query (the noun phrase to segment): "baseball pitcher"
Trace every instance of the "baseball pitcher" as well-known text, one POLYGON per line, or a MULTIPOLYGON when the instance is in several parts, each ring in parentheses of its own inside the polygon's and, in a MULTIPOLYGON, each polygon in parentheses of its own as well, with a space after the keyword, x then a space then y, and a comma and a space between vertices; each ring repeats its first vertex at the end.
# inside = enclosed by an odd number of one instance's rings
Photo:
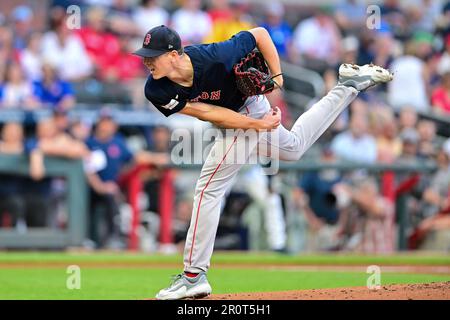
POLYGON ((143 62, 151 73, 145 85, 145 96, 165 117, 177 112, 210 122, 220 128, 235 129, 233 136, 216 140, 202 168, 195 190, 192 216, 184 250, 184 272, 176 277, 168 288, 162 290, 156 295, 156 299, 180 299, 192 297, 198 298, 211 295, 212 289, 207 279, 223 198, 243 164, 226 159, 237 155, 249 157, 254 150, 270 157, 274 155, 285 161, 297 161, 334 121, 338 116, 355 98, 359 92, 375 85, 392 80, 392 74, 383 68, 372 65, 359 66, 347 64, 340 65, 338 84, 324 97, 296 120, 290 131, 280 125, 281 115, 279 108, 270 106, 264 94, 283 87, 283 80, 278 53, 267 31, 263 28, 256 28, 238 33, 228 40, 223 42, 182 47, 179 35, 173 30, 165 26, 157 26, 146 33, 142 46, 135 53, 143 58, 143 62), (258 131, 257 139, 246 139, 248 129, 258 131), (278 137, 270 140, 269 136, 278 137))

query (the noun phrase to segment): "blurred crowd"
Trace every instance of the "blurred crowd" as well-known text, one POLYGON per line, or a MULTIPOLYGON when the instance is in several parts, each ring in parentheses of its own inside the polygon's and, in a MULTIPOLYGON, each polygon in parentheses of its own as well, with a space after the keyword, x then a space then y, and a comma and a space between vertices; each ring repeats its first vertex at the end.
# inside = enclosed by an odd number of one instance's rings
MULTIPOLYGON (((140 173, 148 203, 143 210, 158 212, 159 185, 170 150, 170 127, 139 128, 126 135, 116 122, 111 109, 102 109, 95 124, 68 117, 68 112, 89 101, 85 99, 93 89, 99 102, 111 102, 104 94, 111 91, 120 97, 127 96, 133 107, 140 108, 147 105, 142 90, 147 74, 141 60, 130 53, 141 45, 142 37, 152 27, 164 24, 178 30, 184 45, 222 41, 240 31, 263 25, 269 32, 283 61, 312 70, 324 78, 325 92, 337 84, 337 70, 341 63, 376 64, 394 71, 394 80, 386 86, 381 86, 360 95, 313 148, 323 163, 343 160, 361 164, 385 164, 434 163, 438 168, 431 174, 371 174, 360 170, 350 173, 327 169, 300 174, 291 195, 287 195, 253 172, 242 174, 260 183, 260 190, 235 190, 228 195, 219 235, 225 230, 233 230, 241 241, 249 241, 242 233, 243 220, 253 218, 258 210, 267 222, 264 227, 269 249, 283 252, 288 246, 289 212, 293 212, 307 224, 309 238, 308 247, 312 250, 359 250, 367 252, 391 252, 397 249, 399 218, 394 199, 403 193, 408 193, 406 228, 409 248, 448 249, 450 198, 450 141, 435 118, 448 122, 450 111, 450 2, 442 0, 382 1, 379 6, 381 17, 373 16, 378 11, 368 12, 366 1, 350 0, 332 1, 322 6, 304 6, 271 1, 266 4, 243 0, 185 0, 169 1, 147 0, 52 0, 44 16, 37 16, 31 5, 17 5, 8 13, 0 13, 0 109, 51 110, 52 116, 37 122, 36 127, 26 128, 16 122, 3 124, 0 146, 0 154, 27 154, 30 162, 30 176, 25 178, 2 174, 0 188, 0 209, 11 214, 0 219, 0 224, 14 226, 23 231, 27 226, 64 225, 64 218, 49 219, 56 197, 51 197, 63 182, 46 176, 43 161, 44 155, 83 159, 91 191, 90 238, 94 247, 119 246, 121 204, 128 202, 120 185, 121 174, 130 164, 152 166, 140 173), (80 28, 69 29, 72 22, 65 9, 73 3, 81 8, 80 28), (93 214, 98 206, 103 207, 106 232, 95 230, 97 218, 93 214), (44 29, 36 29, 36 20, 41 20, 44 29), (141 143, 134 149, 136 135, 141 143), (37 206, 39 215, 30 213, 37 206)), ((177 174, 174 225, 175 241, 183 241, 189 221, 192 202, 188 189, 195 181, 195 177, 185 183, 182 170, 177 174)), ((280 90, 268 96, 271 103, 281 106, 284 126, 290 127, 293 111, 280 90)), ((243 248, 242 244, 232 245, 224 239, 222 248, 243 248)))

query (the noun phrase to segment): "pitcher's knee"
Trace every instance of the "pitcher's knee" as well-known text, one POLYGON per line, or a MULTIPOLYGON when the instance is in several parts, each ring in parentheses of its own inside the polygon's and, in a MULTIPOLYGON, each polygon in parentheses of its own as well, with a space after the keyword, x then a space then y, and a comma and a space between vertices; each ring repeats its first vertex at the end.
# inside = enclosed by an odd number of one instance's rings
POLYGON ((304 149, 300 146, 296 146, 293 148, 289 148, 291 149, 281 151, 280 154, 280 160, 285 161, 297 161, 302 157, 304 153, 304 149))
POLYGON ((287 161, 298 161, 301 157, 304 154, 300 151, 292 152, 293 151, 285 153, 284 154, 280 156, 280 160, 287 161))

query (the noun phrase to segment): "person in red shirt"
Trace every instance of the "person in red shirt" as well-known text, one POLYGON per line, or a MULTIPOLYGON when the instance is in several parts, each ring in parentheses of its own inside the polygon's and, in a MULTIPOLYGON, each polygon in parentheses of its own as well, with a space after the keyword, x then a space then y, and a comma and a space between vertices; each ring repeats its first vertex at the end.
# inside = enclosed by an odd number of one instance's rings
POLYGON ((104 70, 106 68, 115 60, 120 51, 120 45, 118 37, 107 31, 105 10, 100 7, 91 7, 87 13, 87 25, 81 28, 77 33, 81 39, 90 57, 94 63, 98 71, 104 70))
POLYGON ((127 83, 131 80, 144 77, 145 71, 142 64, 142 60, 137 56, 130 54, 130 35, 122 35, 119 37, 120 51, 115 55, 114 59, 111 59, 108 65, 99 70, 99 75, 101 79, 110 82, 116 82, 127 83))
POLYGON ((434 111, 445 114, 450 114, 450 70, 442 74, 441 84, 433 91, 431 99, 432 106, 434 111))

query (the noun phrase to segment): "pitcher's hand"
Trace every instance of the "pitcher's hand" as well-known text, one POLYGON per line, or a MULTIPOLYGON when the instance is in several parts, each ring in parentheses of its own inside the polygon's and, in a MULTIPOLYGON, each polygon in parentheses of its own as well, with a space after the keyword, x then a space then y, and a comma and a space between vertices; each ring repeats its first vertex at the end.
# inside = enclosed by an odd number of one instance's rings
POLYGON ((263 121, 263 129, 270 130, 276 129, 280 124, 281 122, 281 110, 277 107, 273 108, 271 108, 271 110, 267 113, 264 116, 261 120, 263 121))

